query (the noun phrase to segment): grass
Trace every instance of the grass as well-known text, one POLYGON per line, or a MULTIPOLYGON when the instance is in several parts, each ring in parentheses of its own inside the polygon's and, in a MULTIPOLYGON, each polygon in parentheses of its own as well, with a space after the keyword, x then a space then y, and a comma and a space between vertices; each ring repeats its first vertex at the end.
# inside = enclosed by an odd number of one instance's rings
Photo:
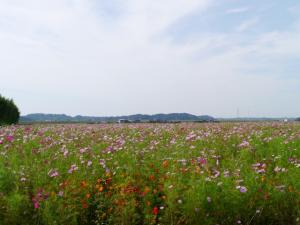
POLYGON ((57 125, 45 124, 43 125, 0 127, 0 224, 36 224, 40 225, 53 224, 131 224, 246 224, 300 224, 300 125, 296 123, 222 123, 218 124, 158 124, 100 125, 63 124, 57 125))

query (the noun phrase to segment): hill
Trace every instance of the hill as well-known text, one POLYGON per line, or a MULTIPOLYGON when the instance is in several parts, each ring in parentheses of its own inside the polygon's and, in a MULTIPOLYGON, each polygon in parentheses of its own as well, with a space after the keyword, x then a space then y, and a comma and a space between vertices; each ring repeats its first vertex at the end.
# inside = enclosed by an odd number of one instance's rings
POLYGON ((34 114, 29 114, 25 116, 21 116, 20 122, 92 122, 96 123, 101 122, 117 122, 121 120, 129 122, 164 122, 187 121, 210 122, 216 121, 213 117, 207 115, 199 116, 194 115, 186 113, 181 113, 159 114, 150 115, 144 114, 139 114, 124 116, 114 116, 102 117, 84 116, 78 115, 73 117, 68 115, 62 114, 49 114, 38 113, 34 114))

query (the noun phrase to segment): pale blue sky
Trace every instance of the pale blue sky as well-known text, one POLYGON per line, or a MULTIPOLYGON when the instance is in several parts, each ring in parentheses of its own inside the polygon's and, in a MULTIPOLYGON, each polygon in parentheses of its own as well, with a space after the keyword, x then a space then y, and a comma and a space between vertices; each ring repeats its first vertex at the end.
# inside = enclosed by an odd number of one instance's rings
POLYGON ((300 116, 300 73, 300 2, 296 0, 242 0, 103 0, 0 0, 0 93, 15 100, 23 114, 39 112, 48 113, 64 113, 72 115, 119 115, 139 113, 151 113, 187 112, 200 115, 207 114, 219 117, 228 117, 235 116, 238 107, 241 116, 300 116))

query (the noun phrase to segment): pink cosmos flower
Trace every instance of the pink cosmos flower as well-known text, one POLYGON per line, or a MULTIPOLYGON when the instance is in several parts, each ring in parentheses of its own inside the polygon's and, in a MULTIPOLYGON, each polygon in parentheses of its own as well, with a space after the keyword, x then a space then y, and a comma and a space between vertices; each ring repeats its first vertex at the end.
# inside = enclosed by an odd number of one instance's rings
POLYGON ((198 157, 197 160, 199 164, 203 165, 207 164, 207 160, 204 158, 198 157))
POLYGON ((68 171, 69 174, 70 172, 70 174, 77 170, 78 170, 78 168, 76 164, 72 164, 74 165, 71 165, 71 167, 68 171))
POLYGON ((239 143, 239 147, 242 148, 249 147, 250 145, 250 143, 248 141, 244 140, 240 145, 239 143))
POLYGON ((252 166, 256 173, 261 174, 265 173, 266 172, 265 167, 266 169, 266 164, 265 163, 261 164, 263 163, 254 163, 256 164, 252 164, 252 166))
POLYGON ((51 177, 55 177, 59 176, 59 172, 58 174, 57 170, 53 169, 50 169, 49 173, 48 171, 48 175, 51 177))
POLYGON ((37 209, 39 208, 39 203, 38 202, 34 202, 34 208, 37 209))
POLYGON ((170 142, 170 144, 176 144, 176 139, 173 138, 170 142))
POLYGON ((235 187, 240 190, 239 191, 242 193, 246 193, 247 192, 247 188, 244 186, 239 186, 235 187))
POLYGON ((63 153, 64 157, 67 157, 68 153, 69 153, 68 150, 65 150, 63 153))
POLYGON ((261 174, 265 173, 265 169, 260 169, 256 171, 256 173, 261 174))
POLYGON ((14 138, 12 135, 8 135, 7 134, 6 139, 8 142, 13 142, 14 138))
POLYGON ((192 132, 191 133, 190 132, 186 138, 186 141, 189 141, 195 138, 197 135, 192 132))
POLYGON ((87 148, 83 148, 79 150, 81 154, 85 153, 87 150, 87 148))
POLYGON ((224 171, 223 175, 224 173, 224 177, 229 177, 230 173, 227 169, 226 171, 224 171))
POLYGON ((103 168, 107 168, 106 167, 105 159, 101 159, 100 158, 99 163, 103 168))

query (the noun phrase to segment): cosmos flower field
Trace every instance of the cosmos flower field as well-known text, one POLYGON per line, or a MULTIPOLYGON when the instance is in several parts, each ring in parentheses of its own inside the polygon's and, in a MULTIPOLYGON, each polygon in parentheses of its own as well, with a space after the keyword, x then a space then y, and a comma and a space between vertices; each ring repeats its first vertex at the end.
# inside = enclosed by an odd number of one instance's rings
POLYGON ((232 123, 198 124, 189 123, 173 124, 112 124, 90 125, 81 124, 49 125, 25 125, 4 127, 0 127, 0 224, 62 225, 85 224, 204 224, 300 224, 300 123, 264 123, 232 123))

